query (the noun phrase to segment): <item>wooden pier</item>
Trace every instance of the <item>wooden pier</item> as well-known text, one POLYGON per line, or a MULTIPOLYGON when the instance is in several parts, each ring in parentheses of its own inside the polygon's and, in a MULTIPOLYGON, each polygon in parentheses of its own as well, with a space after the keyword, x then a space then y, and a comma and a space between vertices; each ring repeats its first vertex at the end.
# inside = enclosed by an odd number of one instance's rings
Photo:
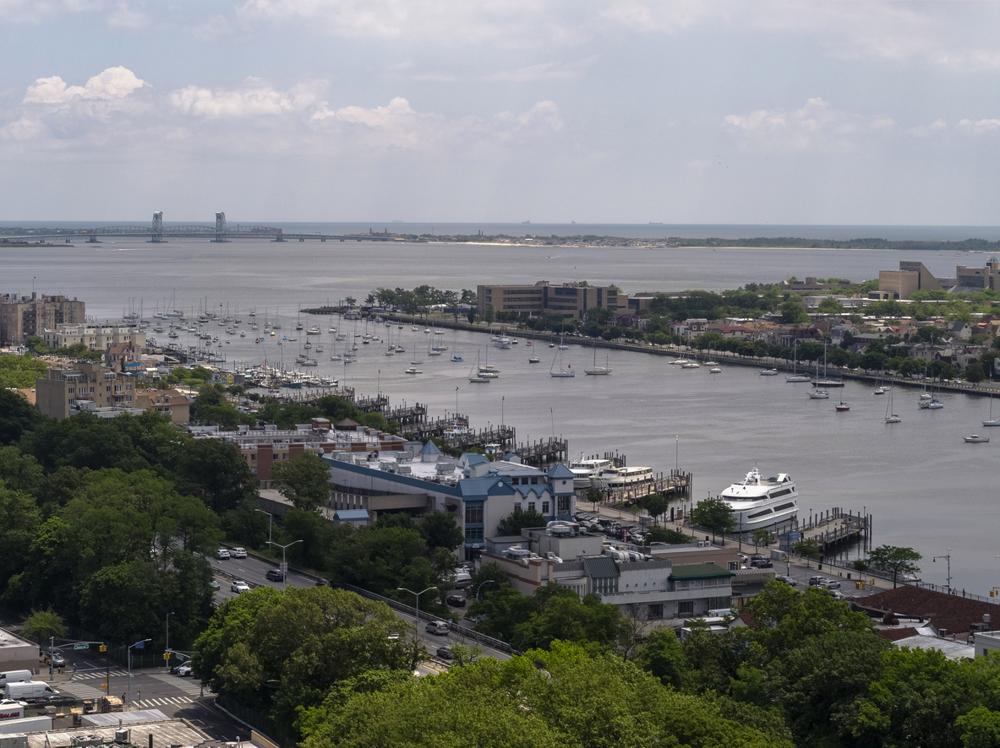
POLYGON ((689 499, 692 482, 692 474, 682 470, 674 469, 667 473, 661 473, 655 476, 653 480, 613 489, 604 489, 600 491, 606 504, 632 504, 641 499, 652 494, 662 494, 670 501, 683 501, 689 499))
POLYGON ((860 543, 866 550, 870 549, 872 518, 870 514, 857 513, 837 507, 811 516, 803 521, 796 519, 773 528, 772 532, 778 537, 780 549, 791 552, 797 542, 812 540, 816 542, 820 554, 824 556, 835 554, 845 547, 860 543))

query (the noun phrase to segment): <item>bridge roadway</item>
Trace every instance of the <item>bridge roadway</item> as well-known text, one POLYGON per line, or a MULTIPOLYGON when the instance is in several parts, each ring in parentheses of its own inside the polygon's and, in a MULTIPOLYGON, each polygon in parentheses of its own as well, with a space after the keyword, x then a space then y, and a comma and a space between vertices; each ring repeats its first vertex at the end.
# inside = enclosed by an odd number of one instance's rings
POLYGON ((160 232, 147 227, 137 226, 108 226, 88 228, 65 228, 53 227, 0 229, 0 244, 5 240, 21 241, 62 239, 68 241, 74 238, 86 238, 89 243, 99 243, 99 237, 116 237, 147 238, 151 243, 165 243, 171 239, 192 238, 201 238, 216 242, 227 242, 236 239, 255 239, 279 242, 312 240, 324 242, 329 241, 402 241, 402 236, 391 234, 332 234, 287 232, 279 228, 264 226, 253 226, 229 228, 219 231, 212 226, 195 226, 166 227, 160 232))

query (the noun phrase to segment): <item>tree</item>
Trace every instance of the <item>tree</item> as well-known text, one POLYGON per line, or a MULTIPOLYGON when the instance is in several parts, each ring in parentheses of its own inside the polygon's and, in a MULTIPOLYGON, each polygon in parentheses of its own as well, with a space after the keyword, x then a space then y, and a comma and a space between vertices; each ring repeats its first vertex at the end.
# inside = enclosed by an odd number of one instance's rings
POLYGON ((761 546, 770 546, 774 541, 774 536, 770 531, 765 528, 759 528, 753 532, 752 539, 756 550, 761 546))
POLYGON ((218 513, 239 507, 247 500, 256 500, 257 482, 235 445, 221 440, 191 440, 183 442, 173 462, 173 469, 180 492, 197 496, 218 513))
POLYGON ((667 510, 669 501, 667 497, 661 493, 653 493, 644 497, 639 501, 639 505, 658 523, 661 515, 667 510))
POLYGON ((920 567, 915 563, 923 557, 911 547, 900 547, 888 545, 876 547, 870 554, 869 559, 870 567, 891 574, 894 589, 897 584, 897 579, 900 574, 906 574, 918 571, 920 567))
POLYGON ((290 460, 277 463, 273 466, 272 477, 282 495, 290 499, 297 509, 313 511, 327 504, 330 492, 330 475, 328 466, 320 456, 310 452, 290 460))
POLYGON ((821 554, 820 546, 816 540, 812 538, 807 538, 795 542, 792 547, 793 552, 805 558, 819 558, 821 554))
POLYGON ((31 429, 40 419, 39 412, 17 393, 0 387, 0 444, 8 444, 19 440, 23 434, 31 429))
POLYGON ((709 497, 700 501, 691 512, 692 523, 711 531, 713 535, 713 541, 716 533, 724 533, 734 530, 734 520, 732 510, 726 502, 721 499, 709 497))
POLYGON ((521 530, 526 527, 544 527, 548 519, 536 510, 528 510, 516 509, 513 513, 502 519, 497 526, 497 534, 501 536, 512 536, 520 534, 521 530))
POLYGON ((800 297, 796 296, 789 296, 780 306, 781 321, 786 324, 808 322, 809 318, 808 314, 800 297))
POLYGON ((426 514, 417 522, 417 527, 430 549, 443 548, 451 550, 458 548, 464 542, 464 533, 459 526, 453 513, 437 511, 426 514))
POLYGON ((661 542, 671 544, 683 544, 693 542, 694 538, 672 528, 656 527, 651 527, 648 532, 646 539, 650 542, 661 542))
POLYGON ((687 663, 681 643, 672 629, 662 628, 654 631, 637 647, 633 661, 643 669, 656 677, 665 685, 680 688, 686 679, 687 663))
POLYGON ((817 308, 818 312, 826 314, 839 314, 844 310, 840 303, 836 298, 827 296, 823 298, 820 302, 817 308))
POLYGON ((64 638, 68 632, 62 617, 51 609, 33 611, 22 624, 21 633, 26 639, 42 644, 47 644, 51 637, 64 638))

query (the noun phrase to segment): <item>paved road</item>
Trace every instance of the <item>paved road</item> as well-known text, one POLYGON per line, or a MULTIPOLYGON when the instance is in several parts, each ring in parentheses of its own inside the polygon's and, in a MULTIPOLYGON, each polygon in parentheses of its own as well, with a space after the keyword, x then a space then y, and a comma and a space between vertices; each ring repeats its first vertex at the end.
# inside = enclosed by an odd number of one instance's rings
MULTIPOLYGON (((275 564, 249 557, 245 559, 234 559, 222 560, 214 558, 209 559, 221 588, 215 593, 216 601, 220 602, 235 596, 230 586, 234 577, 246 581, 251 587, 268 586, 281 589, 283 583, 267 580, 266 573, 275 564)), ((477 648, 485 656, 500 659, 509 659, 508 654, 480 644, 459 632, 453 631, 445 636, 434 635, 425 631, 426 622, 422 621, 420 626, 415 629, 425 650, 433 657, 439 647, 460 644, 477 648)), ((317 581, 290 570, 286 582, 287 586, 304 588, 315 586, 317 581)), ((411 631, 414 631, 414 616, 396 610, 397 615, 407 623, 411 631)), ((436 668, 427 662, 426 671, 433 672, 436 668)))

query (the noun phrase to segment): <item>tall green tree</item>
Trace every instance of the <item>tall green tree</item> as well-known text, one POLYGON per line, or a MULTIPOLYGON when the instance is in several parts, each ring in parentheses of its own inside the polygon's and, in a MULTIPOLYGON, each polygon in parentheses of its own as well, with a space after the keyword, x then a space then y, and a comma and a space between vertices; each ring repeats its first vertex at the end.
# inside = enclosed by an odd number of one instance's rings
POLYGON ((733 530, 735 525, 732 510, 724 500, 717 498, 709 497, 698 502, 691 512, 691 519, 695 525, 710 530, 714 537, 716 533, 724 534, 733 530))
POLYGON ((421 517, 416 525, 430 548, 443 548, 451 550, 458 548, 464 540, 464 535, 456 520, 455 515, 449 512, 430 512, 421 517))
POLYGON ((272 478, 282 494, 291 501, 296 508, 307 511, 315 510, 327 504, 330 493, 330 473, 328 465, 321 457, 311 452, 307 452, 293 459, 276 463, 272 470, 272 478))
POLYGON ((922 558, 921 554, 909 547, 902 547, 887 545, 876 547, 871 553, 869 559, 869 563, 872 568, 891 574, 894 589, 897 584, 898 575, 912 573, 918 571, 919 567, 916 562, 922 558))

